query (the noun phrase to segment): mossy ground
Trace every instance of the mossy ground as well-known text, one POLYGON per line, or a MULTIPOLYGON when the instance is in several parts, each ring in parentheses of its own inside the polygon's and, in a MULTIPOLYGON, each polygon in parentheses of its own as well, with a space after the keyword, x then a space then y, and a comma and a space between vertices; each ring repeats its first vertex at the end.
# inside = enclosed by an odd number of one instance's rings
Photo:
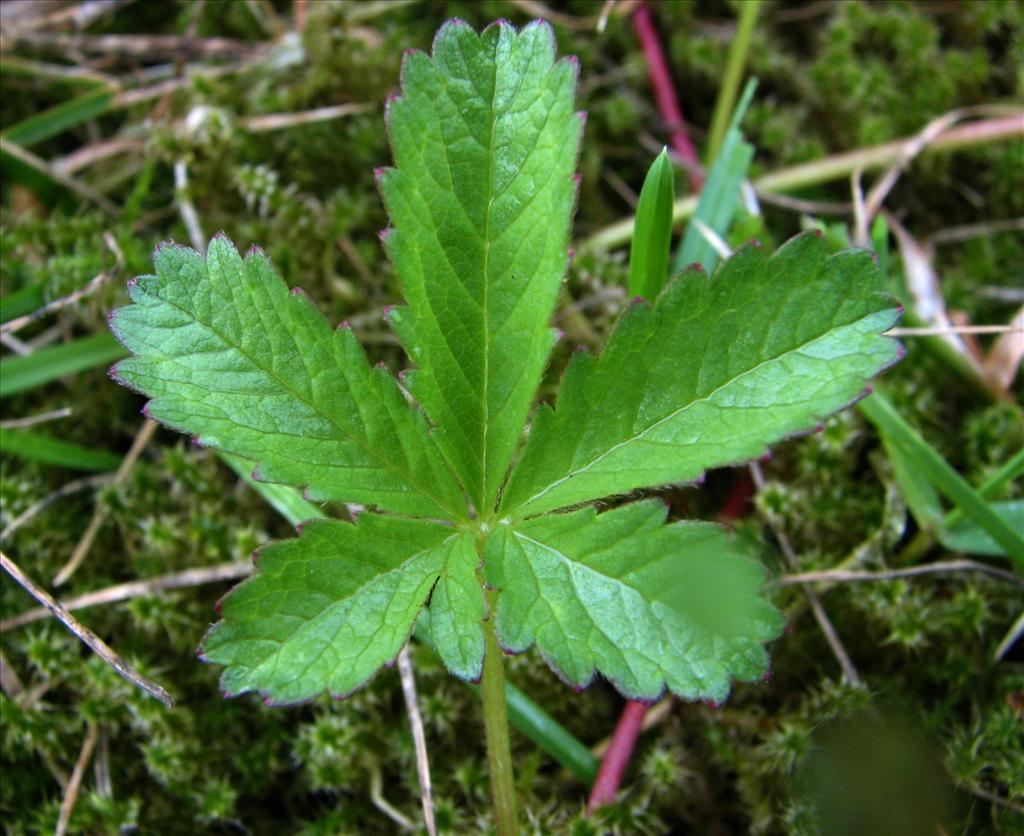
MULTIPOLYGON (((590 822, 580 816, 587 789, 520 736, 513 739, 523 809, 535 833, 809 833, 859 798, 865 775, 895 775, 886 788, 903 807, 925 802, 951 834, 1024 830, 1024 655, 1019 647, 998 664, 992 654, 1021 609, 1019 591, 996 581, 966 575, 842 586, 822 594, 824 605, 866 685, 842 685, 838 666, 798 590, 775 592, 792 630, 771 647, 774 675, 768 683, 738 686, 724 707, 678 704, 641 739, 619 803, 590 822)), ((499 17, 526 23, 525 3, 485 2, 309 3, 306 30, 245 71, 196 80, 174 94, 108 113, 32 147, 50 161, 118 132, 145 139, 145 151, 106 158, 79 175, 118 204, 116 217, 58 193, 34 192, 5 175, 2 227, 2 294, 39 284, 46 300, 65 295, 116 264, 103 234, 112 234, 124 256, 113 282, 59 316, 64 336, 100 332, 130 277, 148 271, 156 242, 189 239, 175 206, 173 161, 187 161, 191 197, 207 236, 221 229, 242 246, 261 243, 289 283, 304 286, 332 320, 351 319, 374 357, 397 369, 405 363, 377 312, 398 294, 376 234, 386 222, 372 171, 390 160, 380 109, 334 121, 257 134, 238 127, 244 116, 305 110, 341 102, 381 103, 395 89, 403 49, 427 46, 441 21, 456 15, 478 26, 499 17)), ((390 833, 397 828, 371 801, 371 784, 379 774, 385 798, 411 820, 420 820, 413 747, 396 672, 387 670, 345 702, 268 710, 255 698, 221 699, 215 668, 198 663, 194 652, 224 587, 200 587, 84 610, 82 620, 179 698, 172 712, 131 688, 52 620, 3 634, 2 653, 32 698, 2 698, 2 818, 9 834, 53 831, 68 774, 91 724, 103 730, 71 822, 73 833, 390 833)), ((757 150, 755 173, 910 134, 947 109, 1024 98, 1024 6, 991 0, 971 3, 766 3, 749 63, 762 84, 745 126, 757 150)), ((62 593, 73 595, 128 580, 238 559, 292 529, 213 455, 161 429, 122 486, 62 499, 3 546, 35 578, 47 583, 65 562, 99 502, 109 513, 87 560, 62 593)), ((916 532, 877 437, 859 414, 847 411, 811 437, 783 444, 764 467, 770 483, 752 515, 735 524, 781 573, 769 520, 783 524, 805 569, 828 568, 852 556, 863 566, 898 563, 916 532)), ((581 58, 580 106, 588 112, 576 233, 580 238, 631 213, 628 198, 666 137, 648 86, 645 63, 627 18, 612 16, 606 32, 555 23, 561 52, 581 58)), ((992 402, 972 389, 916 342, 885 380, 901 410, 968 480, 976 484, 1022 445, 1022 415, 1017 401, 992 402)), ((1019 141, 916 160, 887 203, 919 237, 954 225, 1010 219, 1024 214, 1024 145, 1019 141)), ((487 830, 490 802, 477 699, 419 647, 413 654, 424 713, 440 829, 456 833, 487 830)), ((733 3, 652 3, 693 138, 700 147, 713 108, 735 20, 733 3)), ((6 400, 5 419, 70 406, 75 414, 39 431, 90 446, 125 452, 141 424, 140 401, 96 370, 6 400)), ((1024 241, 1019 234, 988 235, 940 248, 936 262, 947 301, 977 322, 1007 322, 1017 304, 992 289, 1021 287, 1024 241)), ((90 31, 269 39, 291 19, 291 3, 131 3, 90 31)), ((589 746, 611 733, 623 702, 603 683, 576 695, 530 653, 510 660, 510 678, 589 746)), ((626 270, 625 253, 577 258, 567 282, 594 330, 571 334, 564 350, 602 334, 617 311, 626 270)), ((3 525, 77 474, 4 455, 0 495, 3 525)), ((67 97, 66 85, 4 75, 3 129, 67 97)), ((713 473, 704 487, 671 492, 675 513, 712 519, 739 476, 730 470, 713 473)), ((799 228, 798 214, 768 207, 760 233, 779 243, 799 228)), ((30 607, 28 596, 5 576, 0 586, 4 618, 30 607)), ((577 21, 597 15, 602 4, 579 0, 556 8, 577 21)), ((847 201, 847 183, 804 190, 808 199, 847 201)), ((29 340, 51 327, 53 318, 18 334, 29 340)), ((1019 481, 999 498, 1020 496, 1019 481)), ((920 560, 945 556, 933 546, 920 560)))

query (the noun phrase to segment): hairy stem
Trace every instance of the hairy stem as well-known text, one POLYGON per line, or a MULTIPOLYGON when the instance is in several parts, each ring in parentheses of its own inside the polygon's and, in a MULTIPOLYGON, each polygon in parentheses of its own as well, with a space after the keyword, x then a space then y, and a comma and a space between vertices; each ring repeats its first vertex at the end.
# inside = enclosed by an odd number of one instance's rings
POLYGON ((496 595, 493 590, 488 592, 489 616, 485 622, 486 644, 482 681, 483 706, 489 767, 498 836, 514 836, 518 832, 516 799, 513 781, 513 768, 511 756, 507 713, 504 689, 504 658, 497 639, 494 621, 496 595))

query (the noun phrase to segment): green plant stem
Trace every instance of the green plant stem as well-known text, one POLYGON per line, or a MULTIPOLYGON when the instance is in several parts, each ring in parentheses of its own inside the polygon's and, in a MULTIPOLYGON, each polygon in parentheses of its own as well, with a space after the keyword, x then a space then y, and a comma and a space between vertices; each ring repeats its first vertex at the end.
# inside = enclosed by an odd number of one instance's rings
POLYGON ((488 593, 489 616, 484 623, 486 638, 486 648, 481 686, 488 758, 498 836, 515 836, 518 832, 518 822, 504 685, 504 657, 497 640, 494 619, 497 593, 491 589, 488 593))
POLYGON ((705 165, 710 166, 716 158, 724 140, 727 128, 736 100, 757 16, 760 8, 761 0, 747 0, 741 6, 737 32, 730 49, 723 82, 720 88, 712 118, 708 143, 705 153, 705 165))

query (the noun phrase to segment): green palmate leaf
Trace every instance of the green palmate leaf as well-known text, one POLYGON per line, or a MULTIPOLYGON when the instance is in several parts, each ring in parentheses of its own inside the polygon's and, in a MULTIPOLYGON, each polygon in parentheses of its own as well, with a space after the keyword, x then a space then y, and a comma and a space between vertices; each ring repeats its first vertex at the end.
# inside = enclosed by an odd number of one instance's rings
POLYGON ((813 233, 796 237, 771 257, 754 245, 739 251, 709 280, 701 270, 687 270, 669 285, 653 306, 639 301, 622 317, 599 360, 578 352, 565 374, 555 410, 542 406, 502 500, 502 513, 520 516, 540 513, 641 488, 696 479, 708 468, 760 456, 768 444, 805 430, 864 393, 866 380, 897 359, 901 350, 896 341, 878 336, 896 321, 900 310, 877 291, 879 275, 868 253, 850 251, 828 258, 823 244, 813 233))
MULTIPOLYGON (((227 666, 221 685, 229 694, 257 689, 275 703, 291 703, 309 699, 325 691, 344 696, 362 685, 385 663, 393 659, 409 637, 418 614, 439 577, 465 556, 464 540, 473 552, 472 536, 432 522, 364 514, 354 524, 333 520, 314 520, 301 527, 300 538, 273 544, 258 552, 258 572, 221 601, 223 620, 213 627, 202 645, 204 659, 227 666)), ((438 647, 443 659, 451 665, 451 657, 438 647)), ((468 670, 467 652, 461 653, 462 663, 468 670)), ((483 600, 479 584, 474 595, 483 600)))
MULTIPOLYGON (((469 681, 482 676, 493 765, 509 762, 490 738, 504 736, 501 666, 486 649, 524 650, 532 644, 573 684, 583 685, 600 672, 628 695, 650 700, 666 688, 685 697, 723 699, 732 679, 755 679, 768 668, 763 643, 779 632, 780 615, 759 597, 764 572, 737 551, 721 529, 703 522, 667 525, 661 504, 641 502, 599 515, 592 509, 537 516, 646 487, 695 479, 708 467, 758 456, 769 443, 804 430, 864 392, 867 379, 898 357, 899 345, 880 336, 899 312, 878 290, 878 271, 864 252, 827 257, 824 243, 807 234, 770 257, 755 246, 741 251, 708 280, 702 271, 685 271, 651 303, 637 301, 618 324, 599 360, 578 354, 570 364, 555 408, 541 407, 517 462, 512 463, 554 338, 549 324, 566 261, 581 117, 573 112, 575 63, 556 60, 548 26, 495 24, 479 35, 457 21, 440 30, 431 56, 413 52, 404 61, 401 97, 386 112, 397 165, 378 176, 394 224, 384 237, 408 305, 387 315, 416 367, 407 384, 411 402, 386 369, 372 369, 350 329, 333 330, 302 293, 290 292, 258 249, 242 258, 225 238, 214 239, 206 259, 186 247, 164 246, 156 254, 156 272, 131 286, 132 305, 115 312, 111 326, 134 356, 115 367, 115 377, 149 395, 151 416, 256 465, 261 480, 307 487, 312 498, 361 503, 397 516, 365 512, 355 524, 321 519, 306 525, 299 538, 263 549, 256 574, 223 602, 223 619, 206 637, 204 657, 225 666, 225 691, 258 690, 277 704, 352 691, 397 654, 425 605, 429 608, 429 640, 450 670, 469 681)), ((668 240, 647 251, 646 289, 663 274, 668 240)), ((281 489, 266 492, 284 514, 301 515, 310 507, 281 489)), ((505 833, 516 829, 507 780, 500 793, 505 833)))
POLYGON ((379 171, 379 184, 394 226, 385 237, 408 307, 392 312, 390 319, 418 369, 409 388, 437 425, 440 445, 478 511, 491 506, 504 479, 555 336, 549 322, 567 263, 567 236, 576 187, 573 175, 583 118, 572 110, 577 65, 570 60, 554 61, 554 35, 545 23, 530 24, 517 34, 506 22, 490 26, 478 36, 467 24, 452 21, 439 30, 431 57, 415 51, 406 54, 402 72, 402 97, 389 102, 386 115, 397 168, 379 171))
POLYGON ((629 293, 634 296, 639 295, 649 299, 655 299, 668 277, 672 227, 672 207, 674 199, 674 178, 672 165, 667 149, 663 149, 651 166, 645 178, 637 207, 636 224, 630 251, 629 278, 629 293))
POLYGON ((165 245, 155 255, 156 275, 140 278, 129 290, 134 305, 116 311, 110 323, 121 341, 134 355, 112 369, 113 377, 151 397, 147 414, 173 427, 196 435, 200 442, 258 461, 258 478, 307 487, 313 498, 362 503, 401 513, 437 517, 457 516, 465 509, 456 486, 432 440, 422 417, 409 407, 391 375, 385 369, 371 369, 353 333, 346 327, 333 330, 304 294, 289 291, 261 251, 254 250, 243 260, 228 240, 220 236, 211 243, 207 262, 192 249, 165 245))
POLYGON ((667 509, 659 502, 634 503, 599 515, 591 508, 497 527, 484 548, 488 581, 501 591, 497 608, 497 632, 502 645, 518 653, 533 644, 571 685, 586 686, 597 671, 613 681, 622 692, 634 698, 653 699, 667 688, 687 698, 724 699, 731 679, 750 680, 763 676, 769 664, 762 643, 778 634, 782 626, 781 616, 758 596, 765 572, 758 563, 734 552, 721 527, 703 523, 664 524, 667 509))

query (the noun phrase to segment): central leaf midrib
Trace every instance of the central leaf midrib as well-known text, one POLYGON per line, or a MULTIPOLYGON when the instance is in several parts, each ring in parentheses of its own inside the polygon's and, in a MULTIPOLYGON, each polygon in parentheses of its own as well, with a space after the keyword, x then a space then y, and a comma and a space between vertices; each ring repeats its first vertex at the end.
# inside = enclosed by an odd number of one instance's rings
POLYGON ((501 40, 500 35, 495 47, 495 67, 494 86, 492 91, 490 113, 491 118, 487 149, 488 161, 487 192, 487 201, 484 223, 484 249, 482 313, 484 330, 483 384, 482 397, 483 419, 481 457, 480 488, 480 504, 487 503, 488 472, 489 420, 490 331, 489 320, 489 265, 491 242, 490 228, 492 207, 494 199, 494 137, 497 119, 496 103, 498 94, 500 69, 497 61, 501 40))
MULTIPOLYGON (((423 496, 431 500, 442 510, 452 511, 439 497, 428 491, 415 480, 395 468, 383 454, 377 452, 345 429, 331 416, 297 392, 272 369, 266 368, 243 348, 227 337, 212 325, 201 320, 196 313, 181 305, 162 296, 158 296, 163 302, 183 313, 199 326, 205 329, 232 349, 236 351, 255 368, 260 370, 281 386, 282 389, 322 418, 337 430, 340 434, 383 465, 383 469, 388 471, 411 486, 423 496)), ((335 335, 330 332, 331 347, 333 356, 335 335)), ((338 367, 338 371, 344 378, 344 372, 338 367)))
POLYGON ((768 358, 724 382, 703 397, 692 400, 642 429, 642 430, 615 444, 581 466, 571 469, 562 476, 520 504, 518 508, 526 508, 572 478, 587 472, 594 466, 620 449, 634 443, 664 424, 676 418, 697 405, 711 401, 718 393, 767 365, 775 363, 792 354, 797 353, 839 329, 852 327, 881 312, 874 311, 853 322, 831 327, 826 331, 796 347, 787 349, 779 354, 768 358))

